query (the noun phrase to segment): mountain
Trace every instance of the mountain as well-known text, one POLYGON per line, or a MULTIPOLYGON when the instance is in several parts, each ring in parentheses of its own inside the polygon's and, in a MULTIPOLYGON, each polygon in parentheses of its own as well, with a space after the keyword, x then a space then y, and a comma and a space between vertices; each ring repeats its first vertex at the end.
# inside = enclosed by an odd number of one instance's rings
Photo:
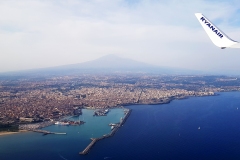
POLYGON ((183 69, 179 69, 167 67, 163 67, 152 65, 145 63, 125 58, 121 58, 115 55, 108 55, 94 60, 82 63, 53 67, 40 69, 36 69, 17 72, 9 72, 9 74, 14 75, 12 74, 23 75, 69 75, 85 73, 107 73, 126 72, 130 73, 128 72, 134 73, 138 72, 162 74, 198 74, 202 72, 196 71, 183 69))
POLYGON ((49 68, 46 69, 49 71, 51 70, 56 72, 61 70, 62 72, 64 71, 74 73, 78 72, 91 73, 107 73, 112 72, 110 73, 117 72, 144 72, 148 73, 169 74, 195 74, 200 72, 198 71, 194 71, 190 70, 173 68, 167 67, 162 67, 149 64, 142 62, 141 62, 126 58, 122 58, 115 55, 107 55, 94 60, 82 63, 67 65, 49 68))
POLYGON ((121 69, 125 68, 123 69, 141 68, 148 67, 152 67, 151 65, 141 62, 140 62, 133 60, 125 58, 121 58, 115 55, 106 55, 108 56, 104 56, 95 60, 79 64, 77 64, 74 66, 85 68, 104 68, 121 69))
POLYGON ((141 62, 125 58, 121 58, 115 55, 109 55, 98 58, 98 59, 82 63, 75 64, 69 65, 60 66, 58 67, 53 67, 56 68, 60 68, 79 69, 104 69, 119 70, 126 69, 124 70, 133 69, 137 69, 150 68, 154 68, 155 66, 141 62))

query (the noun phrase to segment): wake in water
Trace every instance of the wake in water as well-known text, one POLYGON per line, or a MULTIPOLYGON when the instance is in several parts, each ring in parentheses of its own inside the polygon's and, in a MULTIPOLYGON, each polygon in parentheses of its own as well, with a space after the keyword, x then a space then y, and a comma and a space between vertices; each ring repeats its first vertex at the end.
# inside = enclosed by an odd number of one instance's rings
POLYGON ((65 158, 64 158, 60 153, 59 155, 60 157, 65 160, 69 160, 65 158))

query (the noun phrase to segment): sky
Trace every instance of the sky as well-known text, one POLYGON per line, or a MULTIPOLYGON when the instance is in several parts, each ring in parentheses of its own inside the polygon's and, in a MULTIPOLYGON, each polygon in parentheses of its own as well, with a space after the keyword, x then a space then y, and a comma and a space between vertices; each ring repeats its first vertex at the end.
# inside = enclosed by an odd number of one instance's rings
POLYGON ((82 0, 2 0, 0 2, 0 72, 4 72, 56 66, 86 62, 110 54, 114 54, 124 58, 128 58, 154 65, 208 71, 216 71, 240 73, 240 49, 220 49, 213 44, 199 23, 194 14, 198 11, 202 13, 230 37, 235 40, 240 41, 240 1, 236 0, 195 0, 193 1, 185 0, 82 0))

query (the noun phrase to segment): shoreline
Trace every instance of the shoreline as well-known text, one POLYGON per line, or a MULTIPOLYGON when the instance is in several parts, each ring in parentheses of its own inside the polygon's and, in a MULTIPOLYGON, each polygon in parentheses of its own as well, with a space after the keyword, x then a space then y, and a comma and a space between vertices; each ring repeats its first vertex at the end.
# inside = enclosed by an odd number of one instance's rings
MULTIPOLYGON (((170 98, 164 101, 157 102, 145 103, 137 103, 139 102, 131 103, 125 103, 124 105, 124 103, 117 106, 109 107, 107 108, 109 109, 120 108, 124 107, 122 108, 127 107, 133 105, 155 105, 168 104, 172 102, 174 100, 181 100, 190 98, 195 97, 205 97, 212 96, 216 96, 220 95, 218 94, 220 92, 216 92, 218 93, 215 93, 212 95, 207 95, 191 96, 175 97, 170 98)), ((92 110, 103 109, 107 109, 105 108, 96 108, 88 107, 84 107, 82 109, 92 110)))
MULTIPOLYGON (((219 94, 219 92, 218 92, 211 95, 194 96, 193 96, 173 97, 167 100, 160 102, 144 103, 127 103, 112 107, 109 107, 109 109, 114 109, 119 108, 124 109, 125 107, 127 108, 128 106, 135 105, 155 105, 168 104, 172 102, 170 101, 176 100, 180 100, 187 99, 193 97, 199 97, 214 96, 218 96, 219 94)), ((0 132, 0 136, 9 135, 19 133, 25 132, 29 132, 29 130, 20 130, 17 132, 12 132, 4 131, 0 132)), ((67 118, 68 119, 74 117, 74 115, 66 115, 68 116, 64 116, 59 119, 63 119, 67 118)), ((82 109, 93 110, 100 109, 98 108, 92 108, 88 107, 83 107, 82 109)), ((46 127, 50 125, 48 125, 40 128, 44 128, 46 127)), ((53 125, 55 124, 50 124, 53 125)))
MULTIPOLYGON (((181 97, 177 97, 171 98, 167 100, 162 102, 144 103, 132 103, 122 104, 118 106, 110 107, 108 108, 111 109, 120 108, 124 109, 126 107, 133 105, 155 105, 168 104, 172 101, 174 100, 178 100, 187 99, 193 97, 198 97, 213 96, 217 96, 220 94, 214 93, 214 95, 210 95, 198 96, 191 96, 181 97)), ((10 132, 6 131, 0 132, 0 136, 10 135, 13 134, 25 132, 30 132, 27 130, 20 130, 17 132, 10 132)), ((94 108, 84 107, 81 109, 94 110, 99 108, 94 108)), ((73 117, 73 115, 68 115, 67 117, 63 116, 61 119, 73 117)))

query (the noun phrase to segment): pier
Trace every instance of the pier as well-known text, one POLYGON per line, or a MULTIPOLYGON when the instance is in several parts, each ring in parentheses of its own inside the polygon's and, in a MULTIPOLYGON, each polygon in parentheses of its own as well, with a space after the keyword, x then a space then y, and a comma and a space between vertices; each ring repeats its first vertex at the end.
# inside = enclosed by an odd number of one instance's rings
POLYGON ((82 152, 79 152, 79 154, 84 155, 86 155, 94 145, 97 141, 113 136, 120 127, 124 124, 126 120, 129 116, 131 112, 131 110, 129 109, 125 109, 127 110, 125 115, 124 117, 119 124, 116 124, 114 128, 113 128, 109 134, 106 134, 98 138, 91 138, 92 141, 90 143, 82 152))
POLYGON ((51 134, 65 135, 67 134, 65 133, 51 132, 50 131, 42 130, 35 129, 33 130, 28 130, 31 131, 39 133, 43 133, 44 135, 51 134))
POLYGON ((127 118, 128 118, 131 113, 131 109, 125 109, 127 110, 125 115, 121 122, 120 121, 120 126, 122 126, 125 122, 127 118))
POLYGON ((83 154, 84 155, 88 153, 88 152, 91 148, 98 140, 98 138, 92 138, 92 142, 81 152, 78 154, 83 154))

